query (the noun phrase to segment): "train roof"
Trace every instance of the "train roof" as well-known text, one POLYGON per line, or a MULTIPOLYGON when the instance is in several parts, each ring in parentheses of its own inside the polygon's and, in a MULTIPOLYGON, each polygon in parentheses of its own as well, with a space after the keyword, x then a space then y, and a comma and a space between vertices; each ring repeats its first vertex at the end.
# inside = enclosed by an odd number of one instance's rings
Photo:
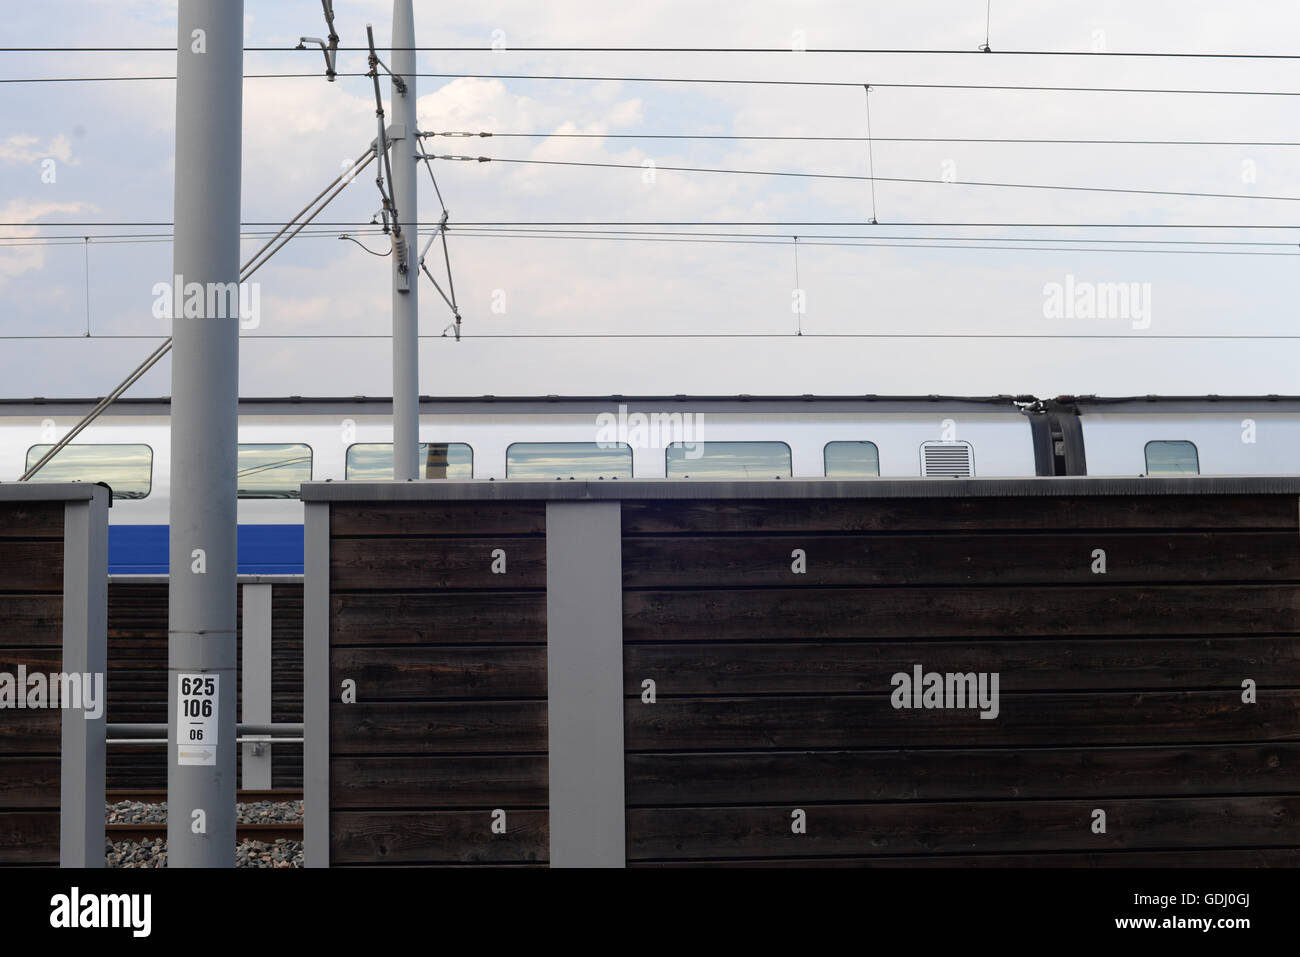
POLYGON ((1226 396, 1216 395, 1182 396, 1155 395, 1110 397, 1091 395, 1078 396, 1061 396, 1051 401, 1056 405, 1076 410, 1081 413, 1140 413, 1148 411, 1154 406, 1163 406, 1166 410, 1190 413, 1203 412, 1221 412, 1300 411, 1300 396, 1271 395, 1257 396, 1226 396))
MULTIPOLYGON (((664 408, 675 406, 707 407, 719 411, 776 411, 807 404, 830 411, 855 411, 866 405, 882 411, 915 411, 919 405, 929 409, 982 407, 1013 412, 1036 401, 1034 397, 1005 395, 978 397, 935 395, 914 396, 846 395, 634 395, 611 394, 607 395, 457 396, 420 396, 420 405, 427 410, 440 407, 499 412, 526 411, 557 405, 576 411, 616 411, 619 405, 664 408)), ((239 406, 242 413, 307 414, 368 406, 381 415, 391 409, 391 396, 280 396, 240 398, 239 406)), ((68 412, 87 410, 99 402, 99 398, 0 398, 0 409, 37 408, 45 412, 64 410, 68 412)), ((155 414, 171 405, 171 397, 121 398, 111 406, 115 414, 155 414)))
MULTIPOLYGON (((526 412, 549 406, 562 406, 571 411, 615 411, 619 405, 671 410, 673 406, 705 407, 718 411, 789 411, 805 404, 826 411, 855 411, 867 407, 877 411, 960 410, 978 406, 988 411, 1068 411, 1078 413, 1144 413, 1155 407, 1176 412, 1231 412, 1300 411, 1300 396, 1141 395, 1133 396, 1062 395, 1045 400, 1029 395, 957 396, 951 395, 749 395, 656 394, 552 395, 420 396, 420 404, 425 411, 440 408, 487 412, 526 412)), ((320 414, 366 407, 379 415, 391 411, 391 396, 281 396, 243 397, 238 401, 241 414, 320 414)), ((0 415, 30 409, 47 414, 80 414, 101 401, 98 397, 33 397, 29 398, 0 398, 0 415)), ((118 398, 111 406, 113 415, 156 415, 171 405, 170 396, 118 398)))

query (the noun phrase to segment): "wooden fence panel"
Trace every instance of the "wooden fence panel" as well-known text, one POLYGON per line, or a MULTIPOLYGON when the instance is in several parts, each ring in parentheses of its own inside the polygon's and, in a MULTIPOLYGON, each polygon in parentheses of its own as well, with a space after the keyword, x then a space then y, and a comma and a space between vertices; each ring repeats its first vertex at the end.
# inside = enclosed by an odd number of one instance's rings
POLYGON ((63 642, 64 502, 43 502, 0 502, 0 602, 4 609, 0 616, 0 673, 12 681, 6 693, 13 696, 0 711, 0 851, 0 865, 57 866, 60 859, 61 752, 62 714, 59 708, 17 708, 19 676, 62 672, 63 642))
POLYGON ((539 504, 430 503, 414 505, 366 504, 333 506, 330 518, 329 860, 331 865, 539 864, 548 861, 545 509, 539 504), (353 686, 356 698, 345 702, 343 688, 353 686))
POLYGON ((1131 866, 1296 865, 1300 838, 1300 541, 1295 495, 678 500, 623 502, 624 670, 628 862, 635 865, 831 863, 877 866, 1096 866, 1123 861, 1131 866))

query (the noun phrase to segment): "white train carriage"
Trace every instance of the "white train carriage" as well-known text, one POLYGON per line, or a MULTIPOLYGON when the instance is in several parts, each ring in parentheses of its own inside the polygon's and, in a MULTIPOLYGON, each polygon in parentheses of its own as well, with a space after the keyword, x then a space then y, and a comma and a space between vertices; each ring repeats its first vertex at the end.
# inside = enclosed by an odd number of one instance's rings
MULTIPOLYGON (((1041 401, 1032 397, 697 397, 548 397, 421 399, 421 473, 426 479, 557 480, 691 477, 701 479, 1022 477, 1040 475, 1292 474, 1300 469, 1300 401, 1287 398, 1065 398, 1041 401)), ((241 400, 239 432, 239 572, 247 574, 302 573, 302 509, 297 488, 307 480, 388 479, 391 475, 391 402, 385 398, 287 398, 241 400)), ((117 574, 166 573, 170 475, 169 402, 165 399, 120 400, 40 470, 33 480, 105 481, 114 491, 110 515, 110 570, 117 574)), ((0 400, 0 481, 14 481, 95 404, 92 400, 0 400)))

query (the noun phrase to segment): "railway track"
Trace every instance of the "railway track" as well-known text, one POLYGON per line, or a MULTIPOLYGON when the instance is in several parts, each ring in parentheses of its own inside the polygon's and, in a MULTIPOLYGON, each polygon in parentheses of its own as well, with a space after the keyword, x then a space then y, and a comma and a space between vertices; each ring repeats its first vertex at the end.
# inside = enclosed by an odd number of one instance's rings
MULTIPOLYGON (((287 802, 303 800, 303 793, 301 789, 280 788, 282 789, 237 790, 236 803, 275 802, 287 802)), ((166 789, 127 789, 110 789, 106 791, 106 801, 111 804, 126 801, 154 804, 166 803, 166 789)))
MULTIPOLYGON (((250 840, 270 843, 280 839, 302 842, 303 836, 302 822, 293 822, 272 822, 240 823, 236 825, 237 840, 241 842, 250 840)), ((145 823, 109 823, 105 825, 107 839, 114 841, 166 839, 167 822, 149 822, 145 823)), ((106 792, 106 801, 110 804, 127 801, 150 804, 166 804, 166 789, 111 789, 106 792)), ((237 803, 276 802, 282 803, 302 800, 302 789, 241 790, 236 795, 237 803)))
MULTIPOLYGON (((236 824, 236 841, 255 841, 270 843, 281 839, 295 841, 303 841, 303 831, 301 822, 277 822, 273 823, 260 823, 236 824)), ((156 823, 114 823, 105 825, 106 836, 110 841, 166 839, 167 834, 167 822, 156 823)))

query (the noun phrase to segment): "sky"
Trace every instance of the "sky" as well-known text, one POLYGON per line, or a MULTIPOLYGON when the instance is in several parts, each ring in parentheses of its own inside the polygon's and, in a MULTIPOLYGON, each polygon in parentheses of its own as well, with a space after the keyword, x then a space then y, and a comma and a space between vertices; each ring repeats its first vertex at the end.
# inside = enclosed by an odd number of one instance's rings
MULTIPOLYGON (((488 0, 467 4, 415 0, 418 44, 499 49, 419 53, 417 93, 421 131, 542 135, 428 138, 430 153, 493 157, 495 163, 433 161, 450 222, 448 245, 465 338, 440 338, 452 317, 427 279, 420 280, 421 392, 427 395, 624 394, 1299 394, 1300 337, 1295 323, 1300 232, 1297 222, 1300 147, 1258 144, 1300 141, 1300 96, 1157 94, 905 87, 932 84, 1300 92, 1294 60, 1014 55, 1005 51, 1300 54, 1300 7, 1286 3, 920 1, 904 3, 653 0, 618 5, 592 0, 488 0), (527 52, 526 46, 773 47, 774 53, 527 52), (866 137, 869 100, 871 142, 635 138, 656 135, 866 137), (976 186, 974 182, 1229 194, 1226 198, 976 186), (844 86, 638 82, 635 77, 833 81, 844 86), (818 53, 820 47, 974 51, 986 41, 994 53, 965 55, 818 53), (852 176, 857 180, 668 170, 669 166, 852 176), (1251 142, 1231 146, 1098 144, 1116 139, 1251 142), (559 223, 600 233, 519 233, 520 224, 559 223), (954 142, 969 138, 1086 140, 1075 144, 954 142), (497 75, 623 77, 610 81, 490 78, 497 75), (628 225, 615 237, 609 223, 735 223, 731 226, 628 225), (558 162, 625 164, 629 169, 549 165, 558 162)), ((92 398, 107 393, 167 334, 168 320, 154 317, 155 284, 171 279, 175 84, 168 80, 0 84, 0 395, 92 398)), ((258 272, 259 324, 241 339, 241 395, 390 395, 390 264, 337 237, 347 231, 378 253, 386 238, 363 234, 381 201, 369 170, 329 206, 313 236, 299 237, 258 272)), ((375 137, 373 85, 365 75, 326 81, 318 48, 300 52, 245 52, 245 73, 310 73, 244 81, 242 220, 285 223, 375 137)), ((2 46, 176 46, 176 0, 53 0, 6 9, 2 46)), ((174 75, 175 52, 0 52, 0 78, 174 75)), ((245 46, 289 47, 326 31, 318 0, 245 0, 245 46)), ((341 44, 388 43, 391 0, 334 0, 341 44)), ((128 393, 145 397, 171 394, 171 364, 165 359, 128 393)), ((434 223, 443 211, 421 171, 420 221, 434 223)), ((365 53, 340 52, 340 72, 364 73, 365 53)), ((250 256, 265 239, 248 235, 241 247, 250 256)))

